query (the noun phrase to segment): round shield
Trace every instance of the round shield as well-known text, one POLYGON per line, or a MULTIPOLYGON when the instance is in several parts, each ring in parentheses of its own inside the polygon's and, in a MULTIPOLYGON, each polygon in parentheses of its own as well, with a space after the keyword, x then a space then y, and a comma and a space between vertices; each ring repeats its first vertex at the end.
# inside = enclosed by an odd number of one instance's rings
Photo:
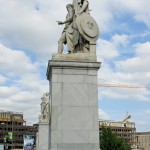
POLYGON ((98 39, 99 35, 99 29, 97 24, 93 17, 86 13, 84 13, 82 14, 77 16, 76 20, 78 29, 80 33, 87 41, 91 41, 94 42, 98 39))

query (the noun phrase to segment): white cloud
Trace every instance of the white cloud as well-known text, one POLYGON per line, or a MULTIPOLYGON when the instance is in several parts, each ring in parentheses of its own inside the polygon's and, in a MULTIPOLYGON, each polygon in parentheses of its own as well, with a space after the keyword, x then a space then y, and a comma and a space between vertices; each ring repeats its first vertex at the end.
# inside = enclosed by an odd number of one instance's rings
MULTIPOLYGON (((101 68, 99 72, 100 83, 107 83, 118 84, 120 83, 122 85, 126 84, 130 86, 131 85, 136 85, 137 87, 140 85, 146 86, 146 85, 150 84, 150 71, 149 67, 150 61, 150 43, 148 42, 142 43, 138 43, 132 46, 134 49, 132 50, 136 53, 131 57, 129 57, 123 60, 119 60, 123 57, 121 57, 117 60, 113 61, 112 65, 109 63, 113 57, 112 55, 111 57, 109 50, 116 49, 116 51, 119 51, 118 46, 123 43, 124 40, 127 44, 128 42, 128 37, 123 35, 123 36, 114 35, 111 40, 112 41, 110 47, 108 47, 108 51, 106 51, 106 59, 107 61, 105 63, 105 58, 101 68)), ((150 101, 149 97, 150 93, 149 89, 135 88, 136 89, 128 88, 114 88, 110 87, 106 88, 105 86, 105 89, 101 89, 99 92, 101 97, 106 97, 110 99, 129 99, 133 100, 149 102, 150 101)), ((103 51, 101 50, 98 54, 99 57, 103 57, 103 51)), ((108 41, 104 43, 108 43, 109 46, 110 42, 108 41)), ((101 45, 102 49, 105 48, 103 47, 105 46, 101 45)), ((122 46, 126 46, 126 44, 125 45, 122 46)))
POLYGON ((15 75, 19 75, 23 74, 27 72, 32 72, 36 70, 33 65, 31 61, 26 54, 22 51, 20 51, 12 50, 5 46, 1 44, 0 45, 0 64, 1 68, 0 66, 0 71, 2 71, 8 74, 15 75))
POLYGON ((117 48, 114 44, 114 43, 101 39, 98 40, 98 44, 99 46, 97 48, 97 53, 98 61, 102 61, 106 59, 106 60, 111 59, 118 56, 119 54, 117 50, 117 48))
MULTIPOLYGON (((57 26, 56 19, 58 19, 54 14, 58 11, 58 7, 54 9, 51 9, 51 7, 46 9, 46 12, 44 12, 46 5, 44 6, 43 2, 40 4, 43 4, 40 11, 36 11, 34 8, 34 3, 30 1, 23 1, 25 0, 20 1, 16 0, 12 2, 10 1, 8 2, 1 0, 3 7, 0 14, 1 19, 0 30, 0 38, 3 39, 3 42, 8 45, 12 47, 12 46, 16 46, 17 48, 21 48, 26 49, 33 52, 39 56, 40 54, 40 57, 44 56, 48 58, 52 52, 56 51, 56 49, 54 45, 57 45, 57 38, 60 33, 61 35, 61 31, 59 32, 55 32, 60 30, 62 29, 57 26)), ((50 6, 51 2, 46 1, 50 4, 47 6, 50 6)), ((55 3, 51 3, 54 4, 58 4, 55 0, 55 3)), ((59 4, 63 2, 59 2, 59 4)), ((60 4, 59 7, 61 6, 60 4)), ((63 12, 61 15, 62 16, 63 12)))
POLYGON ((106 46, 102 46, 104 45, 102 43, 98 45, 101 47, 101 50, 98 49, 98 56, 100 61, 100 58, 103 58, 103 52, 105 51, 105 57, 107 61, 105 62, 105 59, 102 59, 104 62, 102 62, 102 66, 99 72, 99 76, 110 81, 115 81, 131 83, 138 84, 149 84, 150 78, 150 72, 149 68, 150 58, 150 43, 148 42, 142 43, 138 43, 132 46, 133 45, 129 45, 134 48, 132 51, 136 53, 131 57, 127 57, 126 59, 122 59, 122 57, 121 57, 117 60, 113 61, 112 65, 114 65, 114 67, 107 63, 106 62, 111 62, 111 60, 113 57, 111 50, 115 49, 114 51, 117 55, 117 52, 119 57, 120 53, 119 55, 118 45, 118 40, 113 40, 117 38, 113 38, 116 36, 112 36, 113 42, 110 42, 105 40, 104 42, 106 46))
POLYGON ((0 74, 0 84, 2 84, 6 82, 7 80, 7 78, 0 74))
POLYGON ((92 10, 91 12, 92 16, 96 19, 100 29, 100 33, 105 33, 111 31, 111 30, 113 27, 113 22, 112 24, 114 17, 112 12, 112 8, 111 5, 112 7, 111 3, 112 4, 110 0, 106 0, 102 1, 93 0, 91 1, 90 2, 90 9, 92 10), (111 21, 111 26, 110 24, 111 21))
POLYGON ((114 45, 118 46, 121 45, 125 47, 126 46, 130 43, 129 42, 130 37, 129 36, 124 34, 120 35, 119 34, 115 34, 112 38, 112 40, 114 44, 114 45))
POLYGON ((116 99, 123 101, 121 100, 126 100, 137 101, 150 102, 150 97, 149 99, 150 93, 147 89, 137 88, 138 89, 134 88, 129 88, 113 87, 106 87, 102 89, 101 87, 99 90, 99 91, 101 99, 105 97, 107 97, 107 99, 109 98, 111 100, 118 100, 116 99))
POLYGON ((122 46, 120 47, 125 47, 129 45, 130 42, 129 42, 131 38, 130 36, 123 34, 114 34, 116 35, 112 35, 111 39, 109 40, 110 41, 106 40, 100 38, 97 43, 98 43, 97 50, 98 61, 105 61, 105 60, 109 61, 113 58, 120 56, 119 51, 119 47, 122 46))
POLYGON ((150 12, 149 8, 150 2, 149 0, 145 0, 144 2, 141 0, 137 0, 139 1, 134 1, 135 3, 131 5, 131 8, 128 4, 128 8, 129 6, 133 12, 134 11, 135 12, 135 16, 134 16, 136 20, 143 22, 149 27, 150 27, 150 12))
POLYGON ((20 91, 16 93, 14 91, 14 94, 13 92, 11 96, 7 96, 7 98, 1 98, 0 96, 0 109, 3 110, 15 111, 19 112, 23 112, 24 114, 24 118, 26 118, 31 119, 34 123, 37 122, 38 118, 38 115, 40 111, 40 98, 43 93, 38 91, 34 92, 26 91, 20 91), (4 102, 5 100, 5 104, 4 102))
POLYGON ((99 109, 99 119, 102 120, 106 120, 110 119, 109 115, 105 112, 103 110, 99 109))
POLYGON ((11 87, 1 86, 0 89, 1 92, 0 97, 2 98, 6 98, 14 94, 15 92, 15 94, 19 92, 20 90, 16 87, 11 87))
POLYGON ((44 89, 42 90, 34 89, 34 91, 27 91, 19 89, 16 87, 9 87, 11 88, 5 87, 0 87, 0 90, 3 94, 0 95, 0 110, 5 110, 14 111, 23 112, 24 114, 24 118, 28 118, 26 119, 30 120, 35 123, 36 121, 37 123, 39 112, 40 114, 40 102, 41 102, 40 98, 42 97, 43 93, 49 90, 47 88, 44 92, 44 89))
POLYGON ((94 10, 92 13, 92 14, 96 19, 99 25, 101 33, 107 33, 113 29, 128 29, 127 24, 127 20, 124 20, 124 23, 120 24, 119 25, 116 21, 116 16, 119 17, 120 17, 124 15, 131 15, 136 21, 144 23, 150 28, 150 8, 149 10, 150 1, 148 0, 142 1, 144 0, 134 0, 130 1, 130 0, 125 1, 115 0, 117 1, 111 0, 104 0, 100 1, 92 0, 90 3, 90 5, 92 9, 94 8, 94 10))
POLYGON ((48 89, 48 80, 47 82, 46 78, 42 80, 38 75, 34 74, 28 74, 28 75, 21 77, 21 79, 17 81, 16 80, 16 84, 20 85, 18 86, 26 89, 35 90, 40 90, 44 92, 44 90, 48 89))
POLYGON ((3 74, 3 75, 7 77, 6 79, 1 75, 0 77, 2 85, 0 87, 1 94, 0 95, 0 109, 2 110, 19 111, 23 111, 28 119, 30 119, 34 122, 38 120, 38 116, 40 109, 40 98, 46 90, 47 92, 48 90, 48 82, 46 79, 46 74, 44 80, 42 76, 41 77, 40 70, 41 66, 46 65, 37 60, 37 61, 33 63, 29 57, 22 51, 18 50, 13 50, 1 44, 0 47, 0 70, 3 74), (4 81, 8 81, 10 83, 5 85, 4 81), (31 109, 34 114, 30 115, 31 113, 31 109))
POLYGON ((145 42, 147 43, 139 43, 135 45, 135 56, 134 56, 123 61, 117 61, 115 62, 116 68, 119 71, 126 74, 130 74, 130 79, 138 82, 141 83, 143 82, 143 84, 149 84, 150 78, 150 70, 149 66, 150 62, 150 42, 145 42), (131 76, 132 74, 132 78, 131 76))
POLYGON ((136 50, 136 54, 143 58, 148 57, 150 56, 150 40, 149 42, 141 43, 136 44, 135 46, 136 50))
POLYGON ((130 1, 130 0, 123 1, 117 0, 114 4, 114 1, 113 0, 110 2, 112 5, 113 10, 115 10, 116 14, 119 15, 125 13, 132 14, 135 20, 145 23, 149 28, 150 26, 150 8, 149 10, 150 1, 148 0, 142 1, 144 0, 134 0, 130 1))

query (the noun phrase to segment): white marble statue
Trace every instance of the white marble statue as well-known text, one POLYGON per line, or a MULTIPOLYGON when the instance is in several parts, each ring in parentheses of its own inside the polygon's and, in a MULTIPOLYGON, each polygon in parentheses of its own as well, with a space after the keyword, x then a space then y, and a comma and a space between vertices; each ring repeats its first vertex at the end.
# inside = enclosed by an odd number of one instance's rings
POLYGON ((73 0, 73 4, 68 4, 67 7, 68 13, 64 22, 58 21, 58 24, 65 24, 65 28, 64 29, 61 37, 58 43, 58 53, 61 54, 63 50, 63 44, 67 44, 67 46, 69 54, 72 53, 77 53, 82 52, 82 53, 86 52, 90 52, 90 46, 89 48, 90 43, 96 43, 97 40, 99 36, 99 30, 98 26, 96 22, 90 14, 89 11, 89 1, 87 0, 73 0))
POLYGON ((73 39, 73 29, 72 25, 74 12, 73 10, 73 6, 72 4, 68 4, 66 7, 66 8, 68 12, 67 17, 66 15, 66 20, 64 21, 57 21, 59 25, 65 24, 65 27, 60 38, 58 42, 58 53, 62 53, 63 49, 63 44, 67 44, 68 51, 69 53, 73 53, 74 48, 73 39))

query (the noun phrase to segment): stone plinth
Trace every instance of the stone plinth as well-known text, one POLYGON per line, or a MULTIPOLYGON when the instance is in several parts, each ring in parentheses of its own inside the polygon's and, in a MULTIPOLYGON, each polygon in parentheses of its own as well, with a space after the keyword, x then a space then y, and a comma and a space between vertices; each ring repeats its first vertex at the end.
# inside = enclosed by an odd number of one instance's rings
POLYGON ((65 56, 55 56, 55 60, 50 60, 48 64, 47 73, 47 77, 50 82, 51 107, 50 132, 50 137, 49 141, 50 145, 50 150, 99 150, 99 138, 98 117, 98 93, 97 76, 97 72, 100 67, 100 63, 95 61, 80 61, 82 60, 71 61, 67 59, 63 60, 57 59, 56 58, 60 58, 65 56))
POLYGON ((95 62, 97 60, 96 53, 92 52, 94 53, 82 53, 68 54, 69 55, 63 54, 53 54, 52 57, 53 60, 58 60, 65 61, 63 60, 68 61, 79 61, 80 63, 81 59, 83 63, 83 61, 90 62, 95 62))
POLYGON ((50 133, 49 135, 49 130, 50 126, 49 128, 49 123, 44 122, 42 123, 43 122, 39 123, 39 127, 38 138, 38 142, 37 140, 38 146, 37 144, 38 149, 36 150, 49 150, 49 139, 50 133))

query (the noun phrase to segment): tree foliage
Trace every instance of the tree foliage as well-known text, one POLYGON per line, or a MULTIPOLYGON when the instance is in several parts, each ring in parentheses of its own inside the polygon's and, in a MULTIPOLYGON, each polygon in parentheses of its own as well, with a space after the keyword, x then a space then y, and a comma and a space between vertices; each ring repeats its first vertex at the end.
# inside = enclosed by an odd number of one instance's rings
POLYGON ((127 141, 128 140, 122 139, 124 138, 117 137, 117 135, 112 132, 111 128, 105 128, 103 125, 100 133, 100 146, 101 150, 131 150, 131 146, 130 145, 127 141))

